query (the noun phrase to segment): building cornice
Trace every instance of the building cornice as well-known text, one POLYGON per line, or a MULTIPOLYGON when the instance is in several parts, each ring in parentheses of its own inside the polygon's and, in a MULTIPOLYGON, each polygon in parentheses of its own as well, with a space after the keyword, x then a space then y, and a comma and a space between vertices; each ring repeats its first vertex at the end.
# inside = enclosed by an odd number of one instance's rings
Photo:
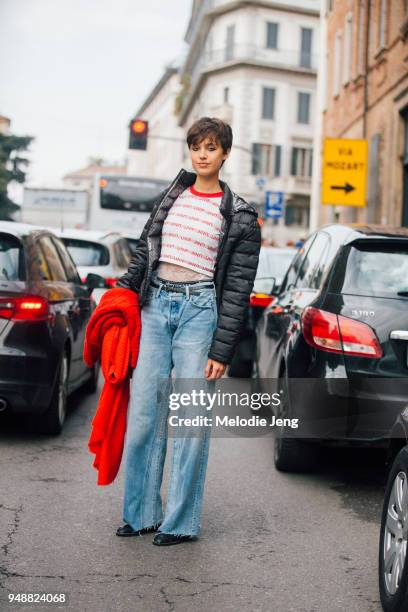
POLYGON ((265 70, 282 73, 289 73, 310 77, 316 80, 317 71, 296 66, 271 66, 271 62, 263 62, 258 60, 244 59, 240 59, 232 63, 230 62, 226 65, 209 68, 202 71, 197 80, 192 91, 187 94, 187 101, 181 110, 178 125, 182 127, 193 104, 200 92, 205 82, 210 75, 217 74, 244 67, 248 67, 261 70, 265 70))
MULTIPOLYGON (((190 41, 191 32, 193 28, 193 23, 191 19, 189 23, 185 37, 185 41, 189 44, 189 49, 181 68, 181 73, 183 74, 188 71, 191 60, 195 53, 197 46, 206 36, 212 24, 217 17, 243 8, 263 8, 279 10, 288 13, 309 16, 320 18, 320 12, 319 8, 313 9, 302 7, 291 6, 279 1, 257 0, 231 0, 220 5, 211 7, 210 5, 208 10, 203 10, 195 27, 197 35, 190 41)), ((204 4, 207 1, 203 0, 204 4)), ((200 9, 196 11, 199 13, 200 9)))
MULTIPOLYGON (((218 6, 210 7, 209 10, 203 12, 202 17, 212 16, 216 16, 236 10, 243 7, 252 7, 271 8, 278 10, 305 15, 320 16, 320 8, 313 9, 299 6, 298 7, 288 5, 282 2, 271 0, 231 0, 230 2, 226 2, 218 6)), ((193 11, 192 12, 186 31, 184 40, 189 43, 189 38, 194 24, 193 11)), ((193 8, 197 14, 200 12, 200 8, 194 7, 193 8)))
POLYGON ((304 15, 309 15, 319 17, 320 13, 319 8, 313 9, 305 7, 301 7, 291 6, 278 1, 258 0, 232 0, 229 2, 212 8, 205 14, 216 16, 231 12, 240 8, 247 7, 245 8, 252 7, 266 8, 304 15))

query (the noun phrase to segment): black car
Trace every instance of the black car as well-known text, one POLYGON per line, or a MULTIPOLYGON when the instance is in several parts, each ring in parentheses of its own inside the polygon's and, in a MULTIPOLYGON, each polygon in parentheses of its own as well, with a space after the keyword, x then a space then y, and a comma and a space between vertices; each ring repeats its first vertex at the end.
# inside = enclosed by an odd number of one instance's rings
POLYGON ((92 299, 89 284, 98 279, 89 278, 88 286, 82 283, 75 265, 62 241, 46 229, 10 222, 0 222, 0 410, 27 416, 35 430, 50 434, 58 434, 61 430, 65 419, 67 395, 84 384, 91 392, 96 390, 98 370, 86 368, 82 357, 86 327, 95 304, 92 299))
POLYGON ((395 457, 390 469, 386 486, 382 511, 379 544, 378 570, 379 588, 382 606, 386 612, 396 612, 408 609, 408 564, 407 560, 408 544, 408 445, 404 444, 395 457))
POLYGON ((275 441, 275 464, 278 469, 286 471, 306 470, 313 463, 319 443, 387 445, 396 416, 408 400, 408 229, 368 226, 326 225, 310 236, 298 252, 285 277, 278 295, 266 309, 257 329, 257 354, 254 377, 261 389, 270 385, 281 392, 281 401, 275 416, 298 418, 304 433, 295 435, 281 427, 275 441))
POLYGON ((290 247, 283 248, 279 247, 262 246, 260 250, 259 262, 252 292, 250 297, 249 306, 246 315, 245 320, 233 358, 226 373, 231 377, 247 377, 251 376, 256 349, 256 327, 265 307, 272 301, 271 290, 278 290, 289 266, 294 257, 296 250, 290 247))

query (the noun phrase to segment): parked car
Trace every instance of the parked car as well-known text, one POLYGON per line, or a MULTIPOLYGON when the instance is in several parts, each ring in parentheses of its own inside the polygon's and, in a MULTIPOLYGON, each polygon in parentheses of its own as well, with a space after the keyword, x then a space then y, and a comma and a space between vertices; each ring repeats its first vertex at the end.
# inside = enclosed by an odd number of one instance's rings
POLYGON ((138 245, 141 237, 130 234, 124 233, 126 234, 122 234, 123 236, 126 240, 130 249, 132 256, 135 254, 138 245))
POLYGON ((408 445, 405 443, 395 457, 389 472, 384 498, 381 521, 379 544, 378 573, 380 597, 383 609, 387 612, 395 612, 408 610, 408 565, 407 561, 408 539, 408 445))
POLYGON ((97 283, 102 279, 90 276, 87 280, 87 287, 82 283, 76 267, 63 242, 51 232, 43 228, 12 222, 0 222, 0 410, 28 416, 35 430, 50 434, 59 434, 65 421, 67 395, 83 385, 92 393, 97 389, 98 368, 87 369, 82 357, 86 327, 95 305, 91 297, 92 283, 97 283))
POLYGON ((255 329, 264 309, 272 301, 271 290, 278 290, 284 276, 296 252, 293 248, 266 247, 261 247, 257 272, 252 293, 250 297, 250 302, 239 341, 232 360, 227 370, 227 374, 232 377, 249 377, 252 371, 256 348, 256 336, 255 329))
POLYGON ((275 465, 279 470, 290 471, 304 470, 311 466, 319 443, 387 445, 391 428, 408 395, 408 229, 369 226, 326 225, 311 235, 300 249, 292 263, 273 302, 266 308, 257 330, 257 353, 254 370, 254 378, 260 389, 269 384, 282 391, 282 400, 274 416, 295 417, 310 426, 309 433, 302 438, 289 435, 281 429, 275 439, 275 465))
POLYGON ((89 273, 97 274, 103 277, 105 282, 101 287, 94 289, 94 298, 97 304, 106 289, 115 287, 118 278, 127 271, 132 255, 128 242, 119 232, 103 232, 83 230, 66 229, 62 231, 56 230, 57 235, 61 237, 77 267, 83 282, 89 273))

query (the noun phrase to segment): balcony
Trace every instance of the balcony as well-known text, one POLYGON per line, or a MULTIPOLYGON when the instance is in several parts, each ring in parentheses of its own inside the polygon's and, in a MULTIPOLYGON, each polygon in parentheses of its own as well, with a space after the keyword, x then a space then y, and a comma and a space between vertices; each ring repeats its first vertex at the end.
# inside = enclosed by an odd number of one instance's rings
POLYGON ((318 60, 317 56, 297 50, 270 49, 250 43, 251 44, 238 44, 230 46, 226 46, 221 49, 204 52, 199 61, 194 68, 192 82, 198 71, 207 71, 219 68, 232 63, 244 61, 264 64, 264 65, 281 69, 298 70, 309 72, 315 72, 317 69, 318 60))
POLYGON ((237 44, 228 46, 215 50, 210 50, 202 52, 190 73, 190 84, 188 93, 185 97, 182 112, 185 110, 194 95, 196 87, 201 77, 204 73, 208 73, 214 70, 226 69, 240 63, 252 64, 254 65, 281 70, 300 72, 308 74, 316 74, 318 62, 317 55, 303 52, 299 50, 270 49, 256 45, 257 44, 237 44))

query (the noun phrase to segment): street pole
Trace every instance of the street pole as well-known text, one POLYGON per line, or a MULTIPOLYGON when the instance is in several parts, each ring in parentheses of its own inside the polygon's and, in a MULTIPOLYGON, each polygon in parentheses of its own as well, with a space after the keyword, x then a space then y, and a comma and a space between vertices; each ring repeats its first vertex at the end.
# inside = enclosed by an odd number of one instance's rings
POLYGON ((313 165, 311 191, 310 213, 309 228, 310 233, 314 232, 318 227, 319 223, 319 214, 321 203, 321 169, 322 163, 321 156, 323 129, 323 114, 326 104, 326 90, 325 86, 327 82, 327 21, 325 16, 326 8, 326 0, 320 0, 320 25, 319 48, 319 61, 317 78, 316 97, 316 114, 313 149, 313 165))

